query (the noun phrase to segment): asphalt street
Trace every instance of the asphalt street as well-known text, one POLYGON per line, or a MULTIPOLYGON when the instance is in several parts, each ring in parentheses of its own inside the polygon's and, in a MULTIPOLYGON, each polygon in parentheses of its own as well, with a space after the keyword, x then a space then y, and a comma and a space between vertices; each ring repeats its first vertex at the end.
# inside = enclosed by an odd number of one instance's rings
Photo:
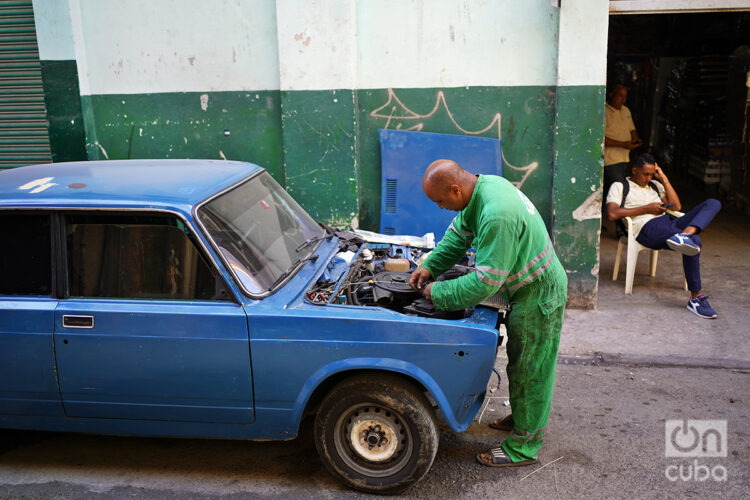
MULTIPOLYGON (((493 394, 478 420, 463 435, 442 430, 437 458, 425 479, 395 498, 584 498, 633 498, 698 497, 746 498, 750 479, 750 421, 746 419, 750 373, 739 370, 559 364, 555 395, 545 444, 538 464, 510 469, 487 468, 476 463, 474 455, 496 444, 505 434, 486 427, 489 420, 505 414, 505 384, 493 394), (668 419, 716 419, 727 423, 727 456, 708 458, 669 458, 665 456, 665 426, 668 419), (674 466, 683 466, 683 480, 674 466)), ((349 491, 326 473, 314 451, 306 450, 297 442, 256 442, 178 439, 153 439, 4 431, 0 448, 0 498, 183 498, 377 498, 349 491)))

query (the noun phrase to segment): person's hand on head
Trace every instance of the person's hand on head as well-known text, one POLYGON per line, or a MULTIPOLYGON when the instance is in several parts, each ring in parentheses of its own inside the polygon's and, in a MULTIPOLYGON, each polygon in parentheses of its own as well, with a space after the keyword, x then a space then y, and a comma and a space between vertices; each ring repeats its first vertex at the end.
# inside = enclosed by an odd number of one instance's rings
POLYGON ((654 164, 655 166, 654 178, 659 181, 663 181, 663 180, 665 176, 663 171, 659 166, 658 164, 654 164))

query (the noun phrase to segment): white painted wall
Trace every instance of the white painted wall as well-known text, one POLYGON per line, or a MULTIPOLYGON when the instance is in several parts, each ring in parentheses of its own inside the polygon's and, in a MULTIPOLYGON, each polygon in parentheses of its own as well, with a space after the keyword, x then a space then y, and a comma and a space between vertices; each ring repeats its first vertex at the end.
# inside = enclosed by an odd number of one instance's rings
POLYGON ((357 29, 361 29, 356 23, 357 0, 277 0, 277 25, 280 68, 280 81, 282 90, 305 90, 350 89, 357 88, 356 75, 357 51, 357 29))
POLYGON ((359 58, 359 88, 551 85, 556 83, 558 11, 549 0, 364 0, 357 3, 359 58))
POLYGON ((586 85, 606 85, 606 75, 609 9, 607 2, 599 0, 564 0, 561 5, 560 24, 558 71, 558 85, 563 86, 586 85))
POLYGON ((558 9, 548 0, 152 0, 33 0, 42 59, 77 59, 82 94, 122 94, 199 91, 308 90, 366 88, 420 88, 478 86, 568 85, 604 85, 606 74, 608 2, 600 0, 565 0, 558 9))
POLYGON ((32 0, 40 60, 75 60, 75 54, 69 7, 67 0, 32 0))
POLYGON ((276 28, 275 0, 127 0, 69 0, 82 95, 206 91, 275 90, 279 88, 279 71, 276 28))

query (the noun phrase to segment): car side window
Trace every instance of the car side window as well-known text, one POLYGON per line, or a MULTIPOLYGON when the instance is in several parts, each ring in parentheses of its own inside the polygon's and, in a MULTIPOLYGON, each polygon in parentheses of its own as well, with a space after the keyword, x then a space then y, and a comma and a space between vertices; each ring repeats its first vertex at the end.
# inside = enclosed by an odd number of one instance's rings
POLYGON ((0 240, 0 295, 26 295, 49 296, 52 292, 52 259, 50 214, 13 213, 0 213, 0 229, 2 233, 0 240))
POLYGON ((67 214, 65 218, 67 258, 68 288, 70 297, 95 297, 139 299, 210 300, 231 300, 231 296, 222 279, 218 278, 194 243, 189 231, 180 219, 167 215, 117 215, 67 214))

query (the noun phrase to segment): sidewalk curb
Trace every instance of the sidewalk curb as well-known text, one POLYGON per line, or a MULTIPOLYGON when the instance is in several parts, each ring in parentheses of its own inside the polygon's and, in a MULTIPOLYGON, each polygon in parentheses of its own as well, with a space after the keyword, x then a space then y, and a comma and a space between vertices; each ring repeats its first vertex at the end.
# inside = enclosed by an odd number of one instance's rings
POLYGON ((590 354, 579 355, 573 354, 558 354, 558 364, 573 365, 592 365, 599 366, 614 365, 660 367, 708 368, 750 371, 750 361, 731 359, 697 358, 693 357, 616 354, 597 352, 590 354))

